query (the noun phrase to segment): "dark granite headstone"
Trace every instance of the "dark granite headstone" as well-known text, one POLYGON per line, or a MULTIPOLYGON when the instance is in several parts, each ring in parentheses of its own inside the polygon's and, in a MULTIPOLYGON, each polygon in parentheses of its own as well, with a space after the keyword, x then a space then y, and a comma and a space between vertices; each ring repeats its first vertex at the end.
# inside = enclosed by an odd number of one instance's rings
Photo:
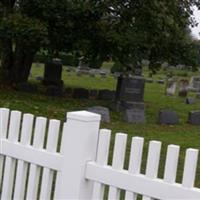
POLYGON ((101 115, 101 120, 102 122, 106 122, 109 123, 110 121, 110 112, 108 108, 100 106, 93 106, 95 107, 91 107, 87 109, 87 111, 95 113, 101 115))
POLYGON ((195 104, 196 103, 196 99, 191 97, 187 97, 189 98, 186 98, 185 103, 188 104, 195 104))
POLYGON ((43 83, 46 85, 52 85, 61 86, 63 85, 63 81, 61 80, 62 74, 62 63, 60 59, 54 59, 51 61, 46 62, 45 67, 44 74, 44 78, 43 83))
POLYGON ((104 90, 100 90, 99 93, 98 98, 101 100, 114 100, 115 96, 115 91, 111 91, 106 89, 104 90))
POLYGON ((190 124, 195 125, 200 125, 200 111, 191 111, 190 113, 189 111, 188 121, 190 124))
POLYGON ((24 92, 31 93, 35 93, 39 90, 38 89, 36 85, 32 85, 32 84, 25 82, 21 82, 23 83, 18 83, 16 87, 16 91, 17 90, 24 92))
POLYGON ((143 77, 137 77, 135 76, 134 78, 130 78, 122 79, 121 87, 120 90, 119 99, 123 101, 130 102, 143 102, 144 91, 145 81, 143 77))
POLYGON ((40 76, 36 76, 35 79, 38 81, 42 81, 43 79, 44 78, 40 76))
POLYGON ((124 113, 124 120, 129 123, 145 123, 145 113, 144 109, 134 108, 130 109, 126 109, 124 113))
POLYGON ((98 97, 98 90, 90 90, 90 94, 89 95, 90 99, 97 99, 98 97))
POLYGON ((159 113, 158 123, 159 122, 161 124, 174 125, 179 123, 179 118, 176 112, 175 111, 167 110, 161 110, 159 113))
POLYGON ((59 97, 64 95, 63 90, 62 88, 54 85, 48 85, 46 89, 46 95, 51 96, 59 97))
POLYGON ((84 99, 88 99, 89 97, 89 91, 87 89, 81 88, 75 88, 73 92, 73 98, 84 99))

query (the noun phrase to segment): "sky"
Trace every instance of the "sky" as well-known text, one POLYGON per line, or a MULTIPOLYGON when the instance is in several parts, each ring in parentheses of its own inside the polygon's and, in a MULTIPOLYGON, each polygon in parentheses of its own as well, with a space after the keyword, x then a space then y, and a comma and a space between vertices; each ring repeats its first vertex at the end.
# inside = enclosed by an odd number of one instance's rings
POLYGON ((200 10, 197 10, 195 7, 194 9, 194 16, 196 20, 199 24, 197 27, 193 28, 192 29, 192 33, 194 37, 200 39, 200 34, 199 36, 200 28, 200 10))

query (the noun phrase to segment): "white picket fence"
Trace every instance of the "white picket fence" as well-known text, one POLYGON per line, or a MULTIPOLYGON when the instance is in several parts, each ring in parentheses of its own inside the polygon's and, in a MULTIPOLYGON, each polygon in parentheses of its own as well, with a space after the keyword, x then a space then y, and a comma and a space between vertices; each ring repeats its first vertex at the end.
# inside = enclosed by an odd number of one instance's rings
POLYGON ((200 189, 194 187, 198 156, 198 150, 194 149, 187 149, 186 153, 182 183, 175 183, 179 156, 179 146, 173 145, 169 145, 167 151, 164 175, 163 179, 157 178, 160 156, 161 146, 161 142, 155 141, 151 141, 149 144, 145 175, 141 173, 141 167, 144 139, 136 136, 132 138, 128 170, 124 170, 124 163, 127 139, 127 135, 122 133, 116 134, 113 154, 112 159, 112 166, 107 165, 110 145, 111 131, 104 129, 99 131, 100 116, 95 114, 84 111, 76 112, 71 112, 67 114, 67 121, 61 128, 60 121, 56 120, 48 120, 43 117, 35 117, 30 114, 23 114, 18 111, 10 111, 2 107, 0 110, 0 193, 0 199, 4 200, 15 199, 19 200, 24 199, 101 199, 105 198, 104 193, 105 185, 109 186, 109 190, 107 195, 107 199, 115 200, 120 198, 120 191, 125 190, 124 199, 136 200, 138 194, 143 195, 142 200, 162 199, 165 200, 181 200, 185 199, 190 200, 200 200, 200 189), (61 142, 58 140, 62 137, 61 142))

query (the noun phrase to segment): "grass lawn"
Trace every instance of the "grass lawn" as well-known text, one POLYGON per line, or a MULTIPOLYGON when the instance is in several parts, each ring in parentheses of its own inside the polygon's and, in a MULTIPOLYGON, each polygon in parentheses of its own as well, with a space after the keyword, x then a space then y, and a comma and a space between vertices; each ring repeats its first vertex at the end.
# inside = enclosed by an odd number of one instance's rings
MULTIPOLYGON (((114 134, 117 132, 123 132, 128 134, 129 138, 129 142, 127 150, 126 167, 128 162, 128 155, 131 138, 133 136, 140 136, 145 138, 145 146, 144 159, 142 167, 144 173, 145 167, 146 154, 149 140, 157 140, 162 141, 163 147, 161 155, 161 161, 159 173, 159 177, 163 177, 163 172, 166 148, 168 144, 176 144, 181 146, 181 153, 178 171, 177 181, 181 181, 182 175, 184 158, 184 154, 185 149, 190 147, 200 149, 200 126, 193 126, 186 123, 189 110, 200 110, 200 100, 197 104, 191 105, 186 105, 183 98, 177 97, 168 97, 164 95, 165 85, 154 83, 147 83, 145 87, 145 94, 144 98, 146 105, 146 114, 147 124, 131 124, 123 122, 121 114, 114 111, 112 103, 110 102, 95 100, 82 100, 67 98, 57 98, 49 97, 39 94, 30 94, 8 90, 1 89, 0 98, 0 106, 32 113, 38 116, 45 116, 49 118, 55 118, 63 121, 65 118, 65 113, 69 111, 83 110, 90 106, 101 105, 109 107, 111 111, 111 123, 102 123, 100 127, 111 129, 113 134, 112 141, 113 146, 114 134), (162 108, 170 108, 176 111, 180 117, 180 124, 173 126, 160 125, 156 124, 158 112, 162 108)), ((63 69, 63 79, 66 87, 83 87, 93 89, 115 89, 116 85, 116 80, 110 76, 106 78, 83 76, 79 77, 74 74, 76 73, 70 73, 63 69)), ((39 81, 35 81, 35 76, 43 76, 43 66, 37 67, 34 64, 32 71, 32 76, 29 81, 39 84, 39 81)), ((153 77, 156 79, 164 79, 165 75, 162 71, 153 77)), ((196 186, 200 187, 200 162, 199 164, 196 186)), ((149 72, 145 71, 145 76, 147 76, 149 72)), ((188 95, 192 96, 195 94, 191 93, 188 95)), ((109 67, 108 62, 105 67, 109 67)), ((192 76, 192 72, 187 74, 192 76)))

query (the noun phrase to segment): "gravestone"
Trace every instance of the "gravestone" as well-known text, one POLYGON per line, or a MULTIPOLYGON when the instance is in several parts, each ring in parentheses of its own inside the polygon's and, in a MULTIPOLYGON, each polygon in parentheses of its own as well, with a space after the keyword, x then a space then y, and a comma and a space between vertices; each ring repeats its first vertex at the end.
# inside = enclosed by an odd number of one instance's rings
POLYGON ((195 91, 200 91, 200 77, 198 76, 194 77, 192 77, 190 81, 190 88, 194 90, 195 91))
POLYGON ((90 99, 97 99, 98 97, 98 90, 92 89, 94 90, 90 90, 89 95, 90 99))
POLYGON ((144 90, 145 82, 144 78, 139 76, 136 76, 132 78, 126 78, 122 79, 122 81, 119 96, 119 100, 125 102, 143 102, 144 90))
POLYGON ((165 84, 165 81, 163 80, 157 80, 157 83, 160 84, 165 84))
POLYGON ((21 82, 23 83, 18 83, 16 86, 16 90, 17 90, 24 92, 31 93, 35 93, 39 90, 38 89, 37 85, 35 85, 25 82, 21 82))
POLYGON ((159 124, 161 124, 174 125, 179 123, 179 118, 176 112, 175 111, 167 110, 160 110, 159 113, 158 120, 159 124))
POLYGON ((133 105, 132 103, 132 108, 130 109, 126 109, 124 113, 124 117, 123 115, 124 121, 125 121, 129 123, 145 123, 145 114, 144 109, 145 111, 144 107, 144 103, 136 102, 133 105))
POLYGON ((100 71, 100 73, 99 73, 101 77, 102 78, 106 78, 107 76, 106 72, 104 71, 100 71))
POLYGON ((196 95, 196 98, 199 99, 200 99, 200 93, 199 91, 196 95))
POLYGON ((186 97, 188 92, 189 81, 185 79, 181 79, 183 80, 180 80, 179 85, 179 90, 178 95, 181 97, 186 97))
POLYGON ((61 80, 62 74, 62 63, 60 59, 56 58, 51 61, 46 62, 45 67, 44 74, 44 78, 43 83, 46 85, 55 85, 61 87, 63 85, 63 81, 61 80))
MULTIPOLYGON (((144 95, 145 80, 144 77, 140 76, 135 76, 132 78, 123 78, 121 75, 118 79, 118 81, 116 93, 116 107, 118 111, 123 111, 124 113, 124 120, 128 122, 135 123, 144 123, 145 121, 145 108, 143 99, 144 95)), ((141 74, 141 70, 135 73, 137 74, 141 74)))
POLYGON ((64 95, 63 90, 62 88, 55 85, 48 85, 46 89, 46 95, 50 96, 59 97, 64 95))
POLYGON ((104 122, 109 123, 110 121, 110 112, 108 108, 100 106, 93 106, 95 107, 91 107, 87 109, 87 111, 95 113, 101 115, 101 121, 104 122))
POLYGON ((134 75, 137 76, 142 76, 142 68, 138 67, 134 70, 134 75))
POLYGON ((90 69, 88 64, 89 63, 85 61, 84 57, 81 57, 79 60, 79 65, 76 70, 76 73, 78 76, 85 75, 83 74, 88 75, 90 74, 90 69))
POLYGON ((170 95, 171 96, 175 95, 176 91, 177 84, 175 80, 171 79, 170 78, 167 82, 166 87, 166 95, 170 95))
POLYGON ((200 125, 200 111, 190 111, 188 117, 188 122, 193 125, 200 125))
POLYGON ((115 96, 115 91, 107 90, 109 89, 105 89, 103 90, 99 90, 99 93, 98 98, 101 100, 114 100, 115 96))
POLYGON ((72 97, 73 93, 73 89, 71 88, 65 88, 65 93, 67 97, 72 97))
POLYGON ((187 97, 185 101, 186 104, 195 104, 196 103, 196 99, 191 97, 187 97))
POLYGON ((81 88, 75 88, 73 91, 73 98, 82 99, 88 99, 89 97, 89 91, 87 89, 81 88))
POLYGON ((44 78, 40 76, 36 76, 35 79, 38 81, 42 81, 43 79, 44 78))

